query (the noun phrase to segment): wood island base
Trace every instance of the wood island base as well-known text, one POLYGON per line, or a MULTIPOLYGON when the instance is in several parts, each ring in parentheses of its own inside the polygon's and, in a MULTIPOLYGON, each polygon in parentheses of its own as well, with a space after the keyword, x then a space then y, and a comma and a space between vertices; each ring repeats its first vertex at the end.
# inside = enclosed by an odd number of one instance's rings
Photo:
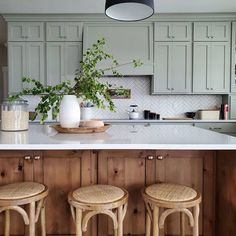
MULTIPOLYGON (((115 150, 89 151, 73 150, 59 151, 0 151, 0 185, 21 181, 35 181, 43 183, 49 187, 49 195, 46 204, 46 226, 48 235, 68 235, 75 234, 75 227, 73 223, 67 198, 69 192, 81 186, 96 184, 109 184, 126 188, 130 194, 127 214, 124 221, 124 235, 145 235, 145 208, 140 192, 143 187, 158 182, 169 182, 183 184, 194 188, 202 193, 203 198, 200 210, 200 235, 209 236, 231 236, 236 235, 236 151, 165 151, 115 150)), ((104 236, 113 234, 110 220, 105 216, 99 216, 91 221, 84 236, 104 236)), ((180 219, 179 214, 174 214, 167 219, 165 227, 165 235, 179 235, 180 225, 180 219)), ((24 235, 27 231, 20 216, 12 212, 11 223, 11 235, 24 235)), ((4 234, 3 214, 0 214, 0 235, 4 234)), ((186 235, 191 235, 191 229, 186 219, 186 235)))

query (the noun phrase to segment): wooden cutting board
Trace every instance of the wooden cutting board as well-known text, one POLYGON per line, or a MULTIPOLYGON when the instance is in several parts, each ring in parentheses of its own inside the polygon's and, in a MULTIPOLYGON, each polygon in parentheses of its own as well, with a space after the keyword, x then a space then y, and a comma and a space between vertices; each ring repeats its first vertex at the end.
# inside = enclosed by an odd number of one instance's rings
POLYGON ((178 118, 172 117, 174 118, 161 118, 164 120, 194 120, 191 118, 178 118))
POLYGON ((50 126, 52 127, 58 131, 60 133, 75 134, 98 133, 104 132, 112 126, 109 124, 104 124, 104 126, 100 127, 86 127, 70 128, 64 128, 59 125, 54 125, 50 126))

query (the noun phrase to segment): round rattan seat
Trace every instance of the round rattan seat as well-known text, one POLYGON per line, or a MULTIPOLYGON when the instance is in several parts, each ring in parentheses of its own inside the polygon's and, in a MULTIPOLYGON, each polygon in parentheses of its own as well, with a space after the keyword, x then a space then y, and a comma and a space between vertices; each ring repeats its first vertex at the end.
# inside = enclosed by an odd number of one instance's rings
POLYGON ((164 232, 164 226, 166 218, 170 215, 174 213, 180 213, 180 235, 186 235, 185 230, 185 218, 187 215, 191 228, 192 226, 192 236, 199 236, 199 205, 201 201, 201 194, 197 191, 192 188, 182 185, 170 183, 161 183, 157 184, 153 184, 142 190, 142 194, 145 204, 147 212, 146 219, 146 236, 151 236, 151 225, 152 227, 152 236, 159 236, 162 229, 164 232), (188 208, 192 208, 192 211, 188 209, 188 208))
POLYGON ((94 185, 92 186, 82 187, 78 189, 75 190, 72 194, 75 200, 85 203, 98 204, 102 204, 112 202, 114 202, 120 199, 124 196, 124 191, 121 189, 117 187, 109 185, 94 185))
POLYGON ((0 199, 3 200, 14 200, 31 197, 40 193, 44 191, 45 190, 45 186, 43 184, 32 182, 22 182, 18 183, 15 183, 2 186, 0 186, 0 199))
POLYGON ((87 226, 90 219, 94 216, 100 214, 104 214, 108 216, 112 219, 114 232, 114 236, 123 236, 123 221, 127 210, 128 196, 128 192, 124 189, 115 186, 107 185, 90 185, 92 186, 81 187, 68 194, 68 201, 70 205, 72 216, 74 220, 76 228, 76 236, 82 236, 82 232, 87 231, 87 226))
POLYGON ((175 202, 178 201, 178 202, 187 201, 194 199, 197 195, 197 192, 193 189, 189 187, 181 185, 167 183, 163 183, 161 184, 155 184, 150 186, 145 189, 146 194, 153 198, 160 200, 167 201, 175 202))

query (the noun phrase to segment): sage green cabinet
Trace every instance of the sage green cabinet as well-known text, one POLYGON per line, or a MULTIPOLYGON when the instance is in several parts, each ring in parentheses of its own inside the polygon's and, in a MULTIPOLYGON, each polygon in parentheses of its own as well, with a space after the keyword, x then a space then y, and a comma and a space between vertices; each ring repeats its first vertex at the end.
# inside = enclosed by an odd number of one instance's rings
POLYGON ((156 22, 154 26, 154 40, 157 41, 191 41, 192 39, 192 23, 190 22, 156 22))
POLYGON ((191 93, 191 42, 155 42, 154 53, 154 75, 152 79, 152 94, 173 93, 191 93))
POLYGON ((193 93, 229 93, 230 77, 230 46, 228 42, 194 42, 193 71, 193 93))
POLYGON ((194 25, 194 41, 216 41, 229 42, 230 40, 230 29, 231 23, 229 22, 195 22, 194 25))
POLYGON ((80 22, 49 22, 47 23, 46 24, 46 40, 49 41, 82 41, 82 23, 80 22))
POLYGON ((82 59, 82 43, 80 42, 48 42, 46 45, 46 58, 47 66, 46 71, 47 85, 55 85, 62 82, 62 81, 69 80, 73 80, 75 76, 75 71, 80 68, 80 62, 82 59))
POLYGON ((44 23, 42 22, 9 22, 8 25, 8 41, 32 41, 30 42, 37 41, 43 41, 44 39, 44 23))
MULTIPOLYGON (((148 75, 153 74, 153 31, 152 24, 146 23, 89 23, 84 25, 83 53, 94 43, 98 40, 102 38, 106 39, 105 51, 108 53, 113 55, 118 61, 121 64, 129 63, 134 59, 139 59, 143 62, 143 66, 139 68, 135 68, 130 64, 123 66, 118 69, 119 72, 125 75, 148 75)), ((107 68, 109 65, 108 61, 107 63, 98 65, 101 68, 107 68)), ((108 72, 107 75, 111 75, 111 72, 108 72)))
POLYGON ((231 57, 231 62, 232 60, 231 69, 231 92, 234 93, 236 92, 236 22, 233 22, 232 25, 232 40, 231 57))
POLYGON ((13 94, 22 90, 23 86, 21 79, 23 77, 30 77, 40 81, 40 82, 44 84, 44 44, 41 42, 8 42, 8 59, 9 81, 8 86, 9 94, 13 94))

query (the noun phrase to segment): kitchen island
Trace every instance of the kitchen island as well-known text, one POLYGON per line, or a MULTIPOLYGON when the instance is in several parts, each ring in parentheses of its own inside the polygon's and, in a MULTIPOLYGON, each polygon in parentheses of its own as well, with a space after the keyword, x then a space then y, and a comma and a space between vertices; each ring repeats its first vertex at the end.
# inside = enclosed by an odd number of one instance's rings
MULTIPOLYGON (((126 188, 130 194, 129 206, 126 218, 124 231, 126 235, 144 235, 145 229, 145 209, 141 198, 140 191, 144 186, 157 182, 170 182, 184 184, 200 191, 203 196, 200 217, 200 231, 203 236, 215 236, 236 235, 235 221, 236 217, 236 138, 234 137, 202 129, 190 125, 136 124, 128 124, 112 125, 108 132, 93 134, 59 134, 49 125, 42 126, 34 124, 30 126, 29 131, 19 132, 0 132, 0 184, 21 181, 36 181, 44 183, 49 186, 50 192, 46 205, 47 227, 47 234, 58 235, 67 235, 74 234, 74 227, 67 202, 67 193, 77 187, 92 184, 110 184, 126 188)), ((106 217, 100 216, 93 220, 86 235, 93 236, 103 236, 113 234, 110 225, 106 217)), ((178 214, 169 217, 165 230, 167 235, 176 235, 179 229, 179 219, 178 214)), ((24 229, 17 215, 13 215, 12 234, 23 235, 24 229)), ((186 221, 187 234, 191 232, 186 221)), ((4 227, 0 224, 0 235, 4 227)))

